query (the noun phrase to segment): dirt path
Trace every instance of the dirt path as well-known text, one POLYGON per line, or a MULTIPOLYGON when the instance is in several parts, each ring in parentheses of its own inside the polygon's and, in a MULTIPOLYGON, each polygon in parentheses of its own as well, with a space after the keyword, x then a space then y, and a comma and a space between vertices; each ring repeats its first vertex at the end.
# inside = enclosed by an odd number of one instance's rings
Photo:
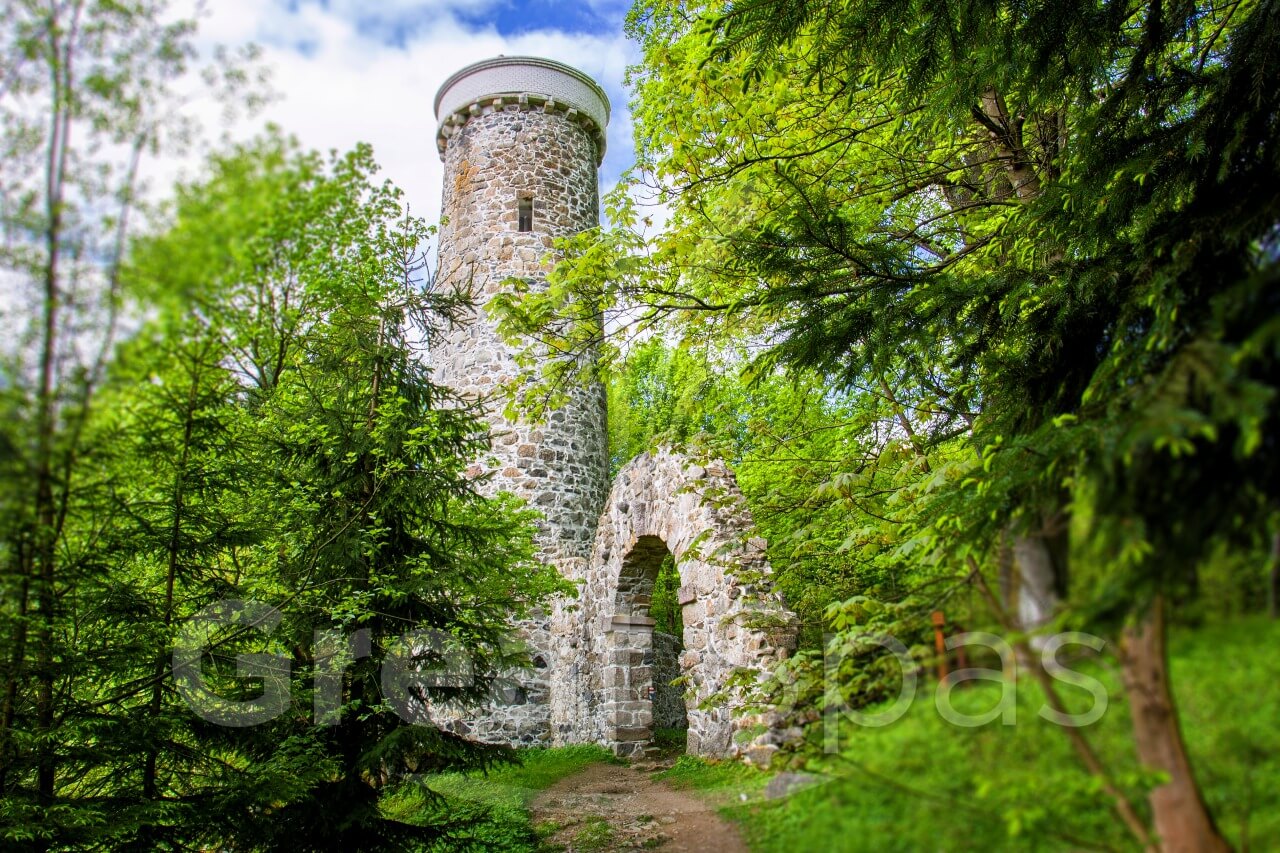
POLYGON ((548 834, 546 841, 573 853, 586 850, 619 851, 661 850, 706 853, 748 853, 735 827, 715 813, 714 806, 690 793, 673 790, 643 770, 617 765, 597 764, 562 780, 541 793, 532 804, 535 825, 548 834))

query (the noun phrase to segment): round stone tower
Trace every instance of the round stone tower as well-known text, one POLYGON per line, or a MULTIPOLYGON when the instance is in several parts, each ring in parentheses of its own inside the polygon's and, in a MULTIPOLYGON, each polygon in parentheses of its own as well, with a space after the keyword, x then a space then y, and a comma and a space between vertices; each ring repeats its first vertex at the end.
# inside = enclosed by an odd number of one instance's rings
MULTIPOLYGON (((512 279, 522 279, 535 288, 544 283, 554 239, 597 226, 599 204, 597 171, 603 155, 609 105, 605 93, 589 76, 561 63, 533 57, 497 57, 465 67, 447 79, 436 96, 437 146, 445 165, 437 288, 469 290, 477 305, 476 313, 431 349, 437 380, 465 396, 485 401, 492 437, 490 490, 514 492, 543 514, 538 543, 542 558, 571 579, 583 579, 609 486, 604 389, 598 384, 574 389, 567 404, 538 423, 506 420, 504 387, 520 373, 510 348, 502 341, 482 307, 512 279)), ((523 627, 538 669, 511 686, 490 717, 469 724, 471 735, 524 744, 560 739, 570 724, 553 722, 574 712, 551 706, 575 704, 577 624, 563 603, 544 619, 523 627)))
POLYGON ((540 545, 544 558, 556 564, 588 557, 608 487, 604 392, 599 385, 577 391, 567 405, 538 424, 507 421, 501 414, 506 402, 496 394, 519 373, 511 352, 483 311, 483 305, 515 277, 536 286, 544 280, 554 239, 598 226, 598 166, 602 157, 610 104, 601 88, 582 72, 553 61, 527 57, 500 57, 472 64, 449 77, 434 99, 439 126, 437 144, 445 164, 438 287, 471 289, 479 310, 471 323, 455 330, 431 353, 439 381, 466 395, 490 400, 489 415, 494 431, 494 488, 514 492, 546 515, 540 545))

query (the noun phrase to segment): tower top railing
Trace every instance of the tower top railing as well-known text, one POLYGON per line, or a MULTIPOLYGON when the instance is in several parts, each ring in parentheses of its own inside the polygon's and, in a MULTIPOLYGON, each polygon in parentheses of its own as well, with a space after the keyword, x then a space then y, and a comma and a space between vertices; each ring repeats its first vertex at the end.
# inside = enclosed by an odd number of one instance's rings
POLYGON ((443 160, 449 138, 475 116, 511 107, 563 113, 569 120, 582 125, 597 142, 598 158, 603 159, 605 148, 605 133, 610 115, 609 100, 603 89, 588 75, 563 63, 538 57, 518 56, 500 56, 471 64, 451 75, 439 89, 433 104, 438 123, 437 146, 443 160))

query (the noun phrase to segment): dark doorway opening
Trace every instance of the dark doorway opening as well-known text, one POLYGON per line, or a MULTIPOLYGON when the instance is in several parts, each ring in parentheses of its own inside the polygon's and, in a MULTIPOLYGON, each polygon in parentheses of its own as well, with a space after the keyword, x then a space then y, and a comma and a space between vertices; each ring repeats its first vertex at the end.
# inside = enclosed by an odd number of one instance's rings
POLYGON ((682 754, 687 747, 689 723, 684 695, 689 688, 681 660, 684 647, 683 611, 679 600, 680 578, 674 559, 662 538, 641 535, 624 560, 619 580, 615 633, 620 663, 626 661, 625 672, 615 674, 614 716, 620 742, 625 744, 624 754, 661 751, 668 754, 682 754))

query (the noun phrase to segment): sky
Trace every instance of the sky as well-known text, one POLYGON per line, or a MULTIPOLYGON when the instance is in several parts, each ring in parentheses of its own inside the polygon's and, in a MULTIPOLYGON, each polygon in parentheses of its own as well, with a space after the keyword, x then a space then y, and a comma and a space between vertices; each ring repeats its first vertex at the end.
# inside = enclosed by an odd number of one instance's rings
MULTIPOLYGON (((623 36, 622 25, 630 0, 588 0, 581 2, 494 0, 209 0, 202 16, 198 42, 207 54, 217 45, 234 48, 251 43, 259 45, 277 99, 257 115, 228 127, 220 124, 221 110, 210 104, 201 116, 208 137, 250 138, 270 121, 296 137, 306 148, 348 150, 358 142, 370 142, 385 177, 403 189, 413 212, 433 223, 439 216, 442 167, 435 144, 434 93, 450 74, 469 63, 501 54, 542 56, 569 64, 589 74, 603 86, 613 106, 600 185, 606 192, 633 161, 631 127, 622 81, 626 66, 638 60, 638 47, 623 36)), ((162 165, 155 176, 162 182, 170 176, 162 165)))
MULTIPOLYGON (((434 224, 439 218, 443 169, 436 146, 435 93, 449 75, 468 64, 498 55, 534 55, 558 60, 586 72, 604 87, 612 106, 606 157, 601 170, 601 192, 608 192, 633 161, 632 130, 622 81, 627 66, 639 60, 638 47, 626 39, 621 28, 631 0, 587 0, 580 2, 497 0, 174 0, 173 14, 185 16, 200 8, 197 48, 207 60, 218 47, 234 49, 257 44, 276 99, 256 115, 225 124, 223 106, 210 98, 196 98, 186 106, 188 114, 200 122, 205 153, 227 140, 245 141, 262 132, 269 121, 310 149, 347 151, 360 142, 371 143, 383 177, 403 189, 412 213, 434 224)), ((22 279, 0 270, 0 347, 17 340, 33 298, 22 279)), ((179 156, 164 154, 143 166, 151 201, 167 197, 175 179, 198 179, 202 159, 198 151, 179 156)))

